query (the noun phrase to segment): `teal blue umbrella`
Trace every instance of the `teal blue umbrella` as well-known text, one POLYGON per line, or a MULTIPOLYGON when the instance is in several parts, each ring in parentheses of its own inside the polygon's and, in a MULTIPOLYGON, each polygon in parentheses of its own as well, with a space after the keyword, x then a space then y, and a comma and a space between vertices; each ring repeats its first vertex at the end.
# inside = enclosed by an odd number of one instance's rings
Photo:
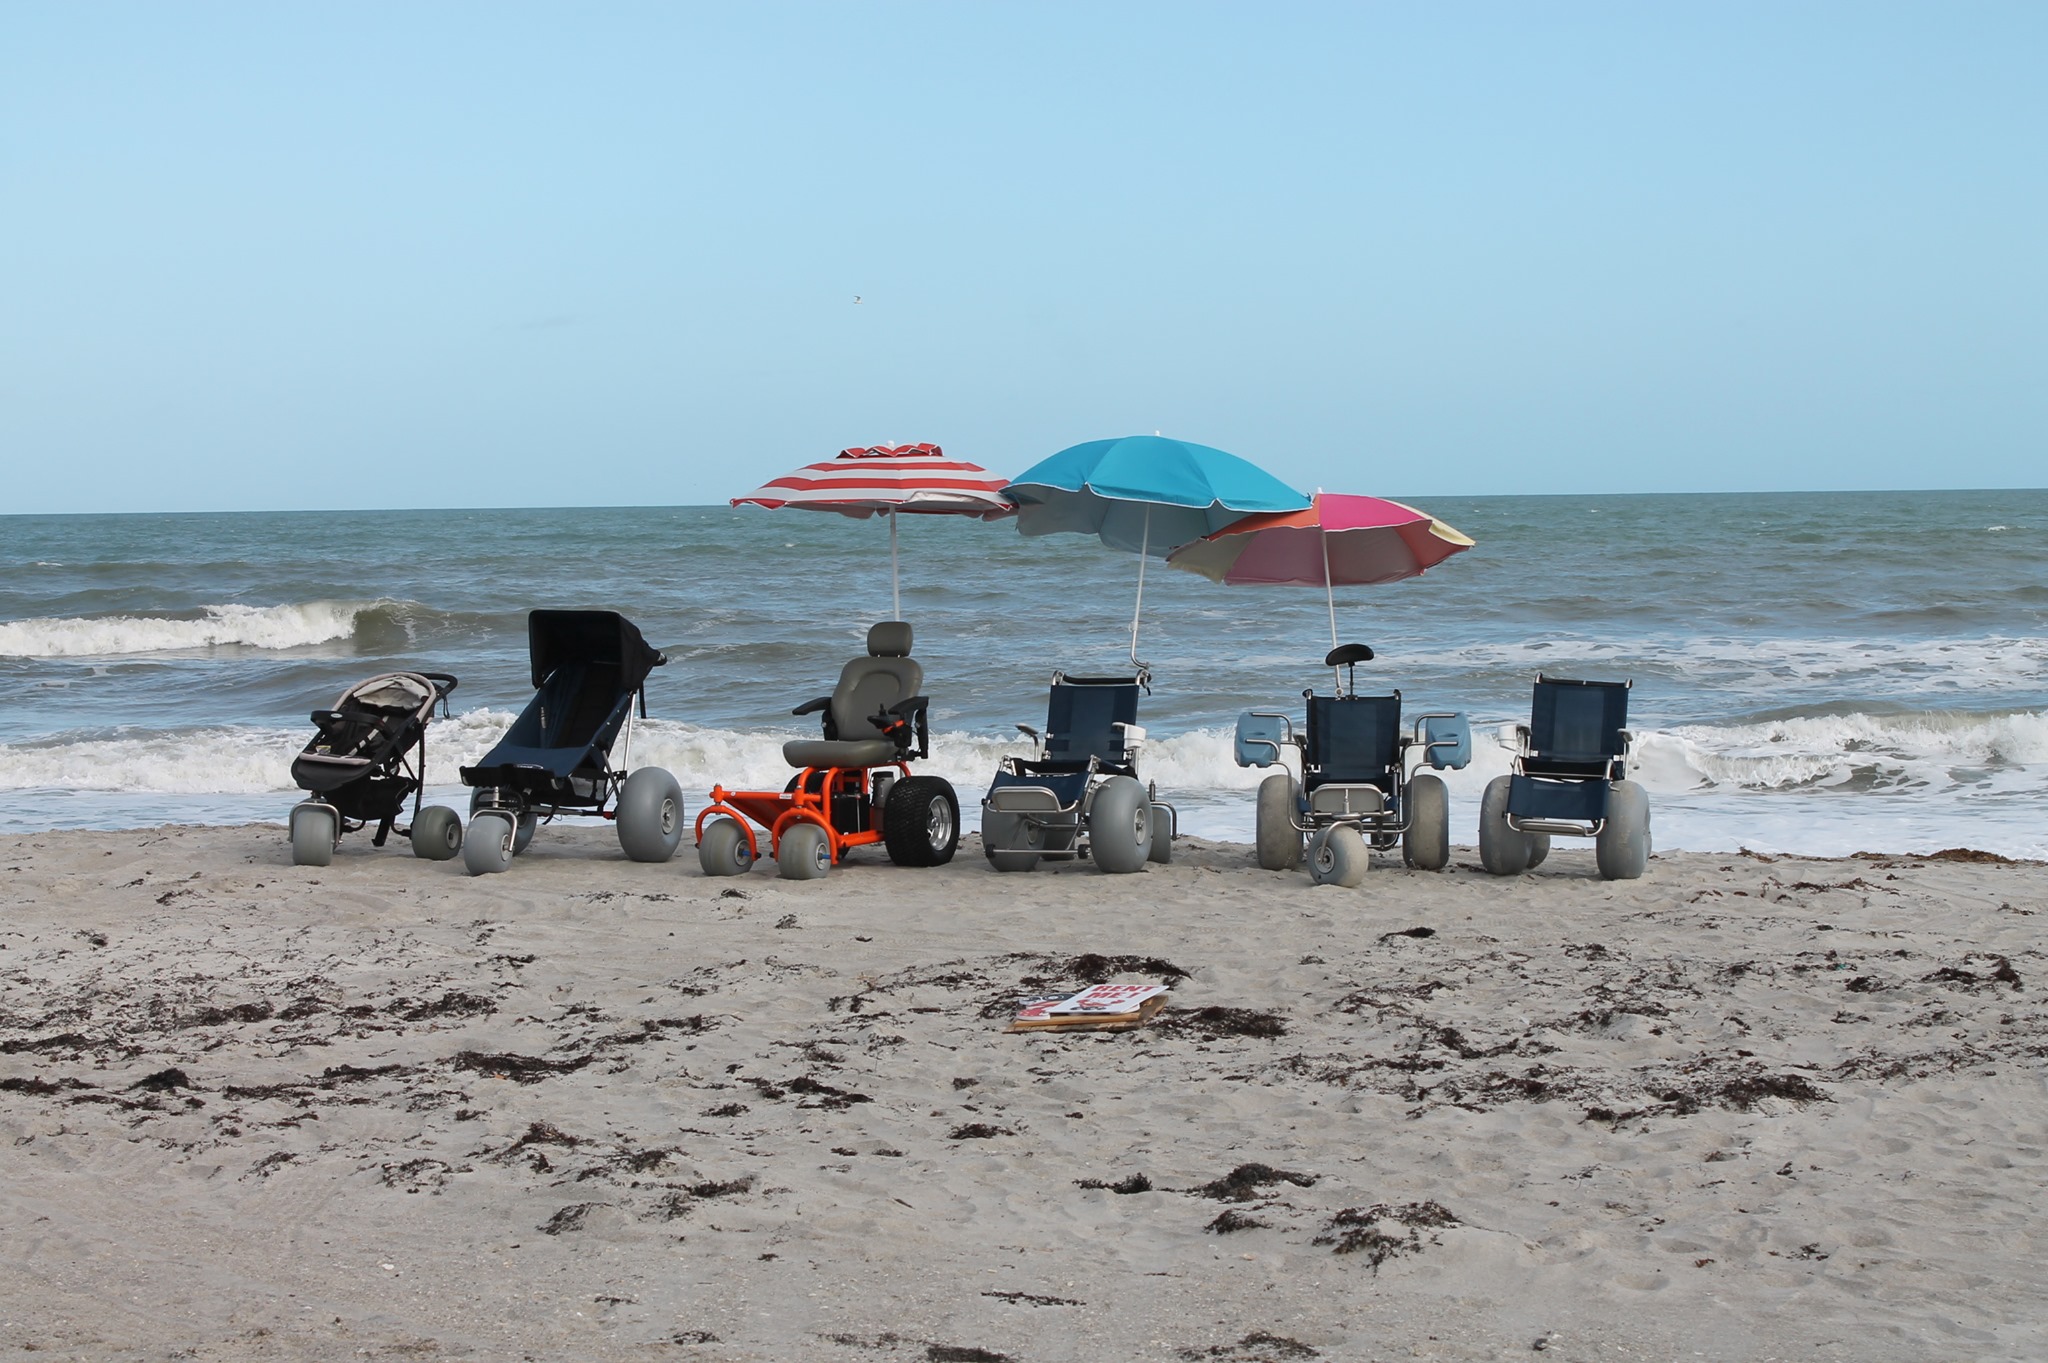
POLYGON ((1093 534, 1110 547, 1139 554, 1138 594, 1132 624, 1131 658, 1138 668, 1137 647, 1146 557, 1161 557, 1253 513, 1299 511, 1310 507, 1311 499, 1244 459, 1212 447, 1154 435, 1087 442, 1061 451, 1020 474, 1003 489, 1018 505, 1018 528, 1026 537, 1066 532, 1093 534))

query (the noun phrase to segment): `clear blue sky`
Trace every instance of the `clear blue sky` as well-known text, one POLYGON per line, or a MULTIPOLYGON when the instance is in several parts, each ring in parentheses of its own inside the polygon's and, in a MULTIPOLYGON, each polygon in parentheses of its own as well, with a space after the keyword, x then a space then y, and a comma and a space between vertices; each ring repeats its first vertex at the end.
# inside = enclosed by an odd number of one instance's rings
POLYGON ((928 439, 1007 474, 1078 440, 1154 430, 1235 449, 1299 484, 1392 494, 2040 486, 2048 476, 2048 5, 2030 3, 1325 5, 976 4, 0 3, 0 512, 716 502, 847 444, 928 439))

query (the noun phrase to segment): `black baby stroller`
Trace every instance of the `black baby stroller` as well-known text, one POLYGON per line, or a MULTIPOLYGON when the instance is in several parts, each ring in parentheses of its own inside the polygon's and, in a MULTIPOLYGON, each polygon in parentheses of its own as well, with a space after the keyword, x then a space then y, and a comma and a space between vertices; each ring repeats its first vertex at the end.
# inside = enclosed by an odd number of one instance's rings
POLYGON ((331 708, 310 714, 318 732, 292 763, 292 780, 309 795, 291 810, 289 825, 294 864, 328 866, 342 834, 375 823, 374 846, 384 846, 409 796, 415 808, 412 827, 397 831, 411 840, 416 855, 437 861, 452 858, 461 847, 462 825, 455 811, 442 807, 420 808, 425 766, 425 732, 437 703, 447 715, 447 697, 458 685, 450 674, 401 672, 376 675, 345 690, 331 708))
POLYGON ((644 683, 649 671, 667 662, 631 622, 612 611, 534 610, 529 615, 531 678, 538 691, 498 744, 475 765, 461 768, 462 782, 474 788, 469 829, 463 843, 465 864, 473 875, 504 871, 529 842, 539 821, 570 813, 615 820, 622 849, 634 861, 661 862, 671 858, 682 836, 683 800, 679 784, 665 768, 645 767, 627 774, 635 699, 645 719, 644 683), (611 766, 610 752, 624 734, 624 748, 617 768, 611 766))

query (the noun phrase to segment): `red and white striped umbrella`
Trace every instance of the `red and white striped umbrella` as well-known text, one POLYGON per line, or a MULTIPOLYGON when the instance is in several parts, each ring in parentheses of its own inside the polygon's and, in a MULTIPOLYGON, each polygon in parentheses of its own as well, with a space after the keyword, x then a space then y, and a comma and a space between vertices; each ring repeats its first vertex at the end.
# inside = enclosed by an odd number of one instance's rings
POLYGON ((920 444, 848 448, 832 459, 807 465, 731 501, 733 506, 752 504, 774 509, 786 507, 833 512, 861 519, 887 513, 890 519, 893 608, 900 619, 900 593, 897 586, 896 514, 951 514, 991 520, 1014 514, 1017 507, 1000 491, 1009 481, 971 462, 947 457, 937 444, 920 444))

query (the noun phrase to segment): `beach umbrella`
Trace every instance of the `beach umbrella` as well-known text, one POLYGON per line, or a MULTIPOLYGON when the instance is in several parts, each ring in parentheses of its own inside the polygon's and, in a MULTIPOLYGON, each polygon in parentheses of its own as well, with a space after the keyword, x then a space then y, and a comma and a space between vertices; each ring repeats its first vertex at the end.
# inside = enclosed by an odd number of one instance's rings
POLYGON ((1031 467, 1009 483, 1004 491, 1017 503, 1019 532, 1027 536, 1067 533, 1095 534, 1105 545, 1139 554, 1139 571, 1131 634, 1131 659, 1138 668, 1137 648, 1146 558, 1167 557, 1173 549, 1226 527, 1249 514, 1296 511, 1309 507, 1311 499, 1244 459, 1212 447, 1154 435, 1095 441, 1073 446, 1031 467))
POLYGON ((1333 586, 1389 583, 1415 576, 1474 545, 1474 540, 1425 512, 1399 502, 1366 496, 1318 492, 1308 509, 1244 517, 1199 540, 1180 546, 1167 557, 1169 565, 1227 584, 1325 585, 1333 647, 1337 642, 1333 586))
POLYGON ((962 515, 991 521, 1012 514, 1015 508, 1002 492, 1005 480, 974 463, 946 456, 936 443, 847 448, 834 458, 804 466, 730 502, 735 507, 748 503, 773 509, 791 507, 865 518, 885 514, 889 517, 894 618, 901 619, 896 520, 898 513, 962 515))

